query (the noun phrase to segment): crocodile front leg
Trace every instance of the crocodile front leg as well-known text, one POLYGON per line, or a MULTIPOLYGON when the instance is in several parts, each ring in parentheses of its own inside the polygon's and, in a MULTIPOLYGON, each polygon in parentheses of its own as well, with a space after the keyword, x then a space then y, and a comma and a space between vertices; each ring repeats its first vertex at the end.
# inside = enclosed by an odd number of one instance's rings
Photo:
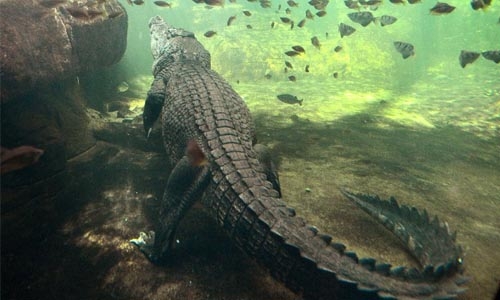
POLYGON ((160 219, 159 226, 156 231, 141 232, 139 238, 130 240, 130 242, 138 246, 148 259, 154 263, 159 263, 163 262, 168 258, 169 250, 172 249, 175 238, 175 233, 178 225, 189 209, 201 196, 209 181, 209 165, 197 166, 192 164, 192 159, 185 155, 177 164, 171 174, 167 183, 162 201, 161 208, 159 215, 160 219))
POLYGON ((164 80, 162 76, 157 76, 154 80, 148 93, 144 108, 143 115, 143 124, 145 132, 147 138, 149 138, 153 126, 160 114, 163 106, 165 95, 165 84, 164 80))

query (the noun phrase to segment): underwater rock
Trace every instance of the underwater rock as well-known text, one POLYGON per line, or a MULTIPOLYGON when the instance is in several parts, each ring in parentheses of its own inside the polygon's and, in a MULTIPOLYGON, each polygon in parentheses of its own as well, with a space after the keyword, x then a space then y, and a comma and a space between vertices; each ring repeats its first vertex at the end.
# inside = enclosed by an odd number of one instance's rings
POLYGON ((0 66, 2 70, 1 101, 3 103, 40 86, 77 76, 82 73, 111 65, 119 61, 124 53, 126 46, 128 17, 124 9, 116 0, 106 1, 95 5, 65 1, 58 1, 5 0, 0 2, 0 53, 0 66))

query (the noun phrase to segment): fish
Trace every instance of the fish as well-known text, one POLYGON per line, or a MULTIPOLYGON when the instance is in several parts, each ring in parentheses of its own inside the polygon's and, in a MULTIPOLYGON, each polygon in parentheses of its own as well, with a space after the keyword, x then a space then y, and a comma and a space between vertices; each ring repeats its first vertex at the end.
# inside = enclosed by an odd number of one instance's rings
POLYGON ((329 0, 312 0, 308 2, 311 5, 316 9, 319 10, 324 10, 328 4, 329 2, 329 0))
POLYGON ((38 162, 39 158, 44 154, 44 150, 40 149, 30 146, 25 145, 10 149, 1 146, 0 155, 0 174, 5 174, 14 171, 22 169, 32 165, 38 162))
POLYGON ((311 38, 311 42, 313 46, 317 48, 319 50, 321 47, 321 45, 318 38, 315 36, 311 38))
POLYGON ((290 29, 292 30, 294 27, 294 23, 292 20, 290 24, 290 29))
POLYGON ((402 0, 389 0, 391 3, 396 4, 404 4, 404 1, 402 0))
POLYGON ((411 4, 420 3, 422 1, 420 0, 407 0, 409 4, 411 4))
POLYGON ((438 15, 451 13, 455 8, 455 7, 443 2, 437 2, 435 6, 430 9, 430 13, 434 15, 438 15))
POLYGON ((293 57, 298 55, 301 53, 294 51, 287 51, 284 53, 288 56, 293 57))
POLYGON ((375 20, 372 13, 367 11, 363 11, 365 12, 359 12, 349 13, 347 16, 354 22, 360 24, 364 27, 365 27, 375 20))
POLYGON ((268 73, 263 76, 267 79, 271 79, 272 77, 273 76, 269 73, 268 73))
POLYGON ((318 17, 322 17, 326 15, 327 14, 326 11, 322 10, 317 12, 316 13, 316 14, 318 17))
POLYGON ((474 10, 481 9, 485 9, 491 4, 491 0, 471 0, 471 6, 474 10))
POLYGON ((297 25, 300 29, 301 28, 305 25, 306 19, 302 19, 297 25))
POLYGON ((331 75, 336 79, 338 78, 338 72, 335 72, 331 75))
POLYGON ((500 61, 500 50, 496 50, 494 51, 486 51, 481 53, 482 55, 485 59, 494 61, 497 65, 500 61))
POLYGON ((122 93, 123 93, 129 90, 129 86, 127 82, 125 81, 123 81, 119 84, 118 84, 116 88, 117 92, 122 93))
POLYGON ((289 104, 299 104, 301 107, 303 100, 304 99, 300 99, 300 101, 297 96, 289 94, 279 94, 281 95, 277 95, 277 97, 281 102, 289 104))
POLYGON ((348 36, 354 33, 356 30, 355 28, 351 26, 344 23, 340 23, 339 26, 339 32, 341 36, 342 39, 344 36, 348 36))
POLYGON ((296 77, 293 75, 292 75, 288 77, 289 80, 293 82, 297 81, 296 80, 296 77))
POLYGON ((288 72, 288 68, 286 66, 284 69, 284 73, 287 73, 288 72))
POLYGON ((144 3, 144 1, 142 0, 132 0, 132 2, 136 5, 143 5, 144 3))
POLYGON ((309 72, 309 65, 306 65, 305 68, 305 72, 309 72))
POLYGON ((171 4, 167 2, 163 1, 154 1, 154 4, 160 7, 171 7, 171 4))
POLYGON ((224 0, 203 0, 204 3, 211 6, 224 6, 224 0))
POLYGON ((340 52, 343 48, 343 47, 339 45, 335 47, 334 50, 336 52, 340 52))
POLYGON ((462 68, 465 68, 466 65, 469 64, 473 63, 480 55, 480 53, 470 51, 462 50, 459 57, 459 61, 462 68))
POLYGON ((395 47, 398 52, 402 54, 403 59, 405 59, 409 57, 414 55, 414 47, 412 44, 404 42, 399 41, 395 41, 394 44, 395 47))
POLYGON ((304 53, 305 53, 305 49, 302 46, 298 45, 294 45, 296 46, 292 46, 292 49, 297 52, 304 53))
POLYGON ((217 32, 212 30, 210 30, 206 32, 205 31, 204 36, 208 38, 212 37, 217 34, 217 32))
POLYGON ((248 29, 252 29, 253 27, 249 24, 247 24, 246 27, 248 29))
POLYGON ((260 6, 263 8, 270 8, 271 6, 271 2, 268 0, 260 0, 260 6))
POLYGON ((286 24, 290 23, 291 21, 292 20, 286 17, 280 17, 281 21, 286 24))
POLYGON ((227 26, 229 26, 233 23, 236 18, 236 15, 232 15, 234 16, 230 16, 227 21, 227 26))
POLYGON ((350 9, 359 9, 360 7, 357 1, 349 0, 345 0, 347 1, 344 1, 345 6, 350 9))
POLYGON ((379 22, 380 20, 380 25, 383 27, 395 23, 398 19, 395 17, 387 15, 384 15, 378 18, 379 22))
POLYGON ((292 0, 288 0, 287 3, 290 7, 298 7, 298 3, 296 3, 296 2, 292 0))
POLYGON ((41 5, 47 8, 53 8, 61 5, 67 2, 67 0, 42 0, 38 2, 41 5))
POLYGON ((314 17, 314 16, 310 10, 308 10, 310 9, 306 10, 306 18, 311 19, 315 18, 314 17))
POLYGON ((293 67, 291 63, 287 61, 285 61, 285 64, 288 68, 293 69, 293 67))
POLYGON ((275 24, 275 23, 273 20, 271 23, 271 28, 274 28, 275 24))
POLYGON ((290 8, 286 8, 285 11, 286 14, 289 15, 291 14, 291 9, 290 8))
POLYGON ((244 11, 243 12, 244 15, 249 17, 250 16, 252 15, 250 11, 246 10, 244 11))

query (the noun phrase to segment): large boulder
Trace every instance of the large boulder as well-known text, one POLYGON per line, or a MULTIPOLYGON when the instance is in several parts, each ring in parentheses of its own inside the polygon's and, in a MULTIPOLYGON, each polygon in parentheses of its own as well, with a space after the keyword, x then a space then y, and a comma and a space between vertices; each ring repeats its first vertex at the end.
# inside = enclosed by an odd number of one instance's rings
POLYGON ((127 15, 125 9, 115 0, 90 0, 84 1, 46 0, 0 0, 0 65, 2 72, 1 99, 3 103, 14 99, 25 92, 46 84, 76 76, 83 72, 91 71, 104 66, 108 66, 118 62, 123 55, 126 48, 127 34, 127 15))

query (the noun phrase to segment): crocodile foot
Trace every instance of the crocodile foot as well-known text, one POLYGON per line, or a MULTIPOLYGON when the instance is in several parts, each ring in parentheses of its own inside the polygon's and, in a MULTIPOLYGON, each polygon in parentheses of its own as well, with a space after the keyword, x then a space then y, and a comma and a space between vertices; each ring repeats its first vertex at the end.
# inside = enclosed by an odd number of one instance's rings
POLYGON ((154 231, 150 231, 146 233, 144 232, 140 232, 140 234, 138 238, 129 240, 131 243, 136 245, 144 254, 148 259, 154 263, 156 263, 158 259, 157 258, 155 254, 154 256, 154 249, 155 233, 154 231))

